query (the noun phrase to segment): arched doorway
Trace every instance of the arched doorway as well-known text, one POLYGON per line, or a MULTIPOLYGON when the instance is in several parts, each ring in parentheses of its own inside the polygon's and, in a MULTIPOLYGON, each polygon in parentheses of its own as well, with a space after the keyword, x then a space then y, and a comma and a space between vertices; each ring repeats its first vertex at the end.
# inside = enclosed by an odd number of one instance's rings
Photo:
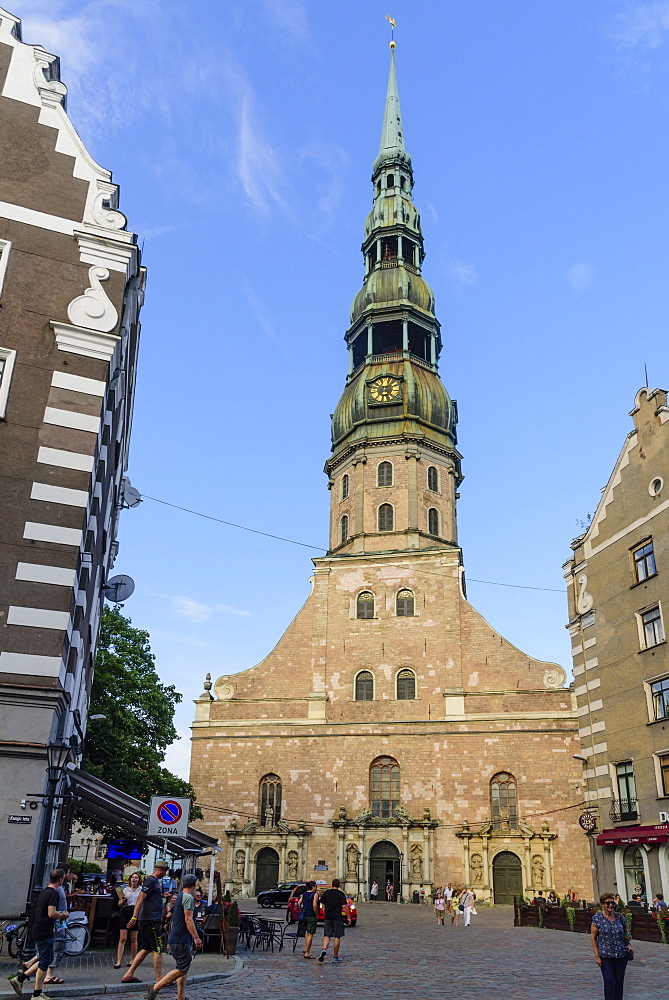
POLYGON ((256 858, 256 876, 255 891, 256 895, 263 890, 276 888, 278 884, 279 866, 279 857, 277 852, 271 848, 267 847, 260 850, 256 858))
POLYGON ((626 901, 632 900, 633 893, 641 895, 643 900, 647 901, 645 872, 641 851, 637 845, 630 845, 625 850, 623 857, 623 861, 625 877, 625 881, 626 901))
POLYGON ((513 904, 514 898, 522 896, 523 891, 522 868, 520 859, 514 852, 504 851, 496 855, 493 861, 493 896, 495 904, 513 904))
POLYGON ((386 900, 386 885, 389 879, 393 886, 393 902, 401 893, 399 849, 391 841, 381 841, 371 848, 369 856, 369 878, 367 890, 368 894, 372 883, 376 880, 379 886, 378 900, 386 900))

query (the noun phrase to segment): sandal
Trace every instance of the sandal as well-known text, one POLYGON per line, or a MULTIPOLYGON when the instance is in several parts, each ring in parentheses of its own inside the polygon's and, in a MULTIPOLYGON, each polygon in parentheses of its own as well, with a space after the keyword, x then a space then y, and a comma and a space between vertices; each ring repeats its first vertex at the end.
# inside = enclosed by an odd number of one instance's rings
POLYGON ((61 985, 65 983, 65 979, 55 977, 48 980, 44 980, 44 985, 61 985))
POLYGON ((303 954, 303 958, 311 960, 315 960, 315 956, 303 954))
POLYGON ((115 964, 113 967, 115 968, 113 969, 119 969, 121 966, 120 962, 119 964, 115 964))
POLYGON ((137 978, 133 976, 133 977, 127 980, 126 980, 122 978, 121 983, 127 984, 134 983, 141 983, 142 981, 143 980, 137 978))

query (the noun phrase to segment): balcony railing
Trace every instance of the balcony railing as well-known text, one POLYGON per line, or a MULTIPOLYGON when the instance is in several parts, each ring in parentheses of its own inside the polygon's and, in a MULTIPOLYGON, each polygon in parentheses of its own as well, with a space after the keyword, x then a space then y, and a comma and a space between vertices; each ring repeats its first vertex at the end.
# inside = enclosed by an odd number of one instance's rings
POLYGON ((609 814, 610 818, 613 822, 620 822, 633 821, 638 819, 637 802, 636 798, 624 798, 619 800, 614 800, 611 805, 609 814))

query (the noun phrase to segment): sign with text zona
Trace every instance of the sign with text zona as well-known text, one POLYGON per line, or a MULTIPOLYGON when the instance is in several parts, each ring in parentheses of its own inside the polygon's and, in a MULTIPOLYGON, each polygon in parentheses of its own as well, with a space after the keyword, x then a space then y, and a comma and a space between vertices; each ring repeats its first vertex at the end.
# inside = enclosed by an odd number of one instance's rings
POLYGON ((147 834, 151 836, 171 837, 169 836, 187 837, 188 831, 191 799, 178 797, 152 796, 150 804, 150 813, 147 834))

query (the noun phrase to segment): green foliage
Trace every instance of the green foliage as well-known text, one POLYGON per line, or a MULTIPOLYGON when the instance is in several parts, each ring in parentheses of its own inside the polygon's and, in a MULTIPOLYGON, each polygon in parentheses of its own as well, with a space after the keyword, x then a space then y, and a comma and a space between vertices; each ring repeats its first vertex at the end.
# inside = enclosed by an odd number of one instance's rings
POLYGON ((632 938, 632 924, 633 916, 630 910, 626 910, 623 914, 625 918, 627 933, 630 939, 632 938))
POLYGON ((239 908, 237 902, 233 901, 229 905, 227 913, 227 922, 230 927, 240 927, 240 917, 239 908))
POLYGON ((67 860, 71 870, 77 874, 84 873, 89 873, 102 874, 103 870, 99 865, 93 862, 85 862, 81 859, 68 858, 67 860))
POLYGON ((230 903, 231 901, 231 895, 229 890, 226 890, 226 891, 223 897, 223 901, 226 903, 230 903))
POLYGON ((575 924, 576 918, 575 909, 573 905, 567 905, 564 907, 570 927, 570 931, 575 931, 575 924))
POLYGON ((663 916, 661 912, 657 911, 655 915, 657 924, 660 932, 661 939, 661 943, 667 944, 666 929, 666 920, 663 916))
MULTIPOLYGON (((107 721, 90 723, 87 734, 82 767, 90 773, 145 802, 153 795, 195 796, 191 785, 162 766, 167 747, 178 737, 173 722, 175 706, 183 699, 173 685, 163 685, 155 669, 155 658, 150 648, 148 631, 136 629, 116 606, 103 609, 89 714, 103 714, 107 721)), ((202 818, 202 811, 193 805, 191 819, 202 818)), ((99 830, 91 820, 87 819, 87 825, 99 830)))

